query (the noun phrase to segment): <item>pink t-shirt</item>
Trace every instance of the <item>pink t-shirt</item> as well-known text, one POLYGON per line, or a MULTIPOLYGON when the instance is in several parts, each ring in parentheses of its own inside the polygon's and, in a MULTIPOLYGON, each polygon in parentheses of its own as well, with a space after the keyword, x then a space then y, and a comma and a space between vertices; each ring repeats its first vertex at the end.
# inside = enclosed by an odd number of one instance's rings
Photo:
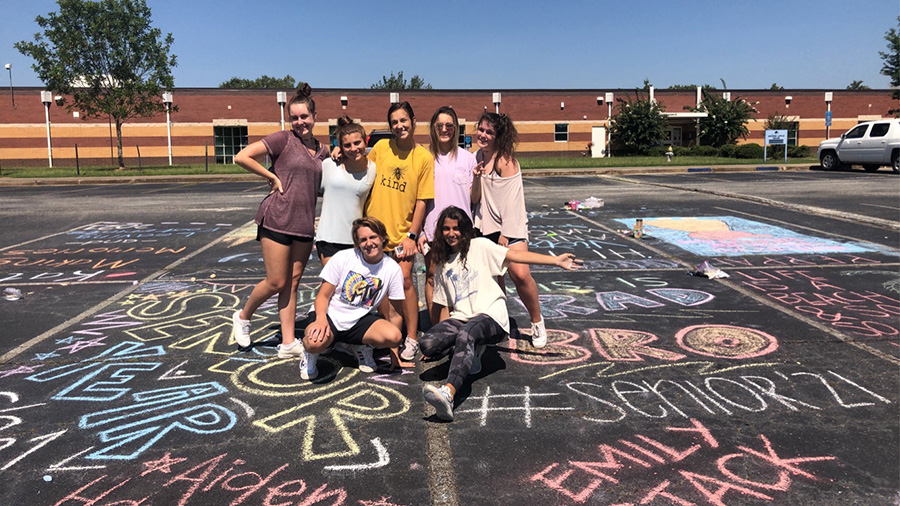
POLYGON ((315 234, 315 210, 322 177, 322 161, 329 156, 327 146, 320 143, 316 154, 312 155, 292 130, 284 130, 269 135, 262 140, 272 161, 273 171, 281 182, 284 193, 275 192, 267 196, 260 205, 255 221, 267 229, 284 234, 313 238, 315 234))
POLYGON ((453 206, 461 208, 472 218, 470 193, 473 179, 473 169, 476 164, 475 155, 461 148, 457 148, 455 159, 442 154, 435 157, 434 175, 435 199, 427 202, 424 229, 428 242, 433 241, 439 215, 446 207, 453 206))

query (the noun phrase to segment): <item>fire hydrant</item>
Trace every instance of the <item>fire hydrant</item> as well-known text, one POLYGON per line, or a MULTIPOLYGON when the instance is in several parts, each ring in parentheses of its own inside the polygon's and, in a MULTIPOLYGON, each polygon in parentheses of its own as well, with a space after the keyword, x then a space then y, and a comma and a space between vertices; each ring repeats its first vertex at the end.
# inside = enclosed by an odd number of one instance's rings
POLYGON ((674 152, 672 146, 669 146, 667 151, 666 151, 665 155, 667 159, 667 162, 671 162, 673 155, 674 157, 674 152))

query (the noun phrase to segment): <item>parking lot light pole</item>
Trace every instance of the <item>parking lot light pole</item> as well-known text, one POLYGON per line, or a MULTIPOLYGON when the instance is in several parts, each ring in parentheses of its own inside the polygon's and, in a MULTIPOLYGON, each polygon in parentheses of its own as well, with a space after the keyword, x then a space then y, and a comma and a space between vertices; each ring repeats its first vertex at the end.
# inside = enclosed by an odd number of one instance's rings
POLYGON ((17 104, 16 106, 14 95, 14 90, 12 82, 12 70, 11 72, 12 65, 8 62, 5 67, 9 74, 9 85, 12 105, 14 109, 17 109, 17 104))
POLYGON ((287 100, 286 92, 276 92, 276 100, 279 105, 280 112, 281 116, 281 130, 284 130, 284 105, 286 104, 287 100))
POLYGON ((606 102, 608 106, 607 127, 607 136, 608 134, 606 150, 608 157, 611 157, 611 145, 612 135, 611 131, 612 109, 612 103, 614 99, 614 93, 610 92, 606 92, 604 96, 606 102))
POLYGON ((172 92, 164 92, 162 95, 162 99, 166 109, 167 136, 168 140, 168 161, 170 167, 173 163, 172 156, 171 127, 170 116, 170 112, 173 101, 173 96, 172 92))
POLYGON ((49 167, 53 168, 52 159, 51 129, 49 115, 50 105, 52 102, 52 93, 49 91, 41 91, 41 99, 45 107, 45 113, 47 134, 48 156, 49 167))

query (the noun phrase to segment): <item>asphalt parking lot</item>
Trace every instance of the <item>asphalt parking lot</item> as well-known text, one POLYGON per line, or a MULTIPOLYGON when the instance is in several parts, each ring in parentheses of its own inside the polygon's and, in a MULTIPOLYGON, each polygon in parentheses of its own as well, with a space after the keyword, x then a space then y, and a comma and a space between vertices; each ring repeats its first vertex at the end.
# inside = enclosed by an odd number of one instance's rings
MULTIPOLYGON (((266 185, 243 182, 162 182, 150 184, 0 188, 0 287, 22 291, 21 300, 0 300, 0 473, 0 504, 93 505, 133 504, 476 505, 896 504, 900 497, 900 218, 900 178, 888 172, 792 172, 531 177, 525 179, 532 249, 547 253, 574 252, 587 263, 583 272, 534 268, 551 343, 535 351, 525 335, 488 349, 483 370, 460 392, 454 423, 440 423, 421 399, 422 383, 446 377, 446 361, 422 362, 416 370, 362 374, 352 358, 338 354, 320 359, 321 377, 312 383, 299 379, 297 360, 276 358, 277 313, 270 303, 255 315, 252 349, 240 352, 230 338, 230 315, 264 274, 252 220, 266 185), (713 280, 687 274, 704 260, 729 274, 713 280), (564 201, 603 198, 603 208, 562 210, 564 201), (640 217, 647 236, 637 240, 627 234, 640 217)), ((299 313, 311 307, 320 264, 313 260, 300 287, 299 313)), ((511 290, 509 313, 527 330, 527 313, 511 290)))

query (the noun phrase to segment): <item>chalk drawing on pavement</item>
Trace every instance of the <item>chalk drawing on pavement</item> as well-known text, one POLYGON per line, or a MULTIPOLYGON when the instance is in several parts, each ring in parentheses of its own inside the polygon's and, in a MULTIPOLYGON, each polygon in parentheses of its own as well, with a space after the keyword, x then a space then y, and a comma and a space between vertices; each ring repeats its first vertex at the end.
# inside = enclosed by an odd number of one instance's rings
MULTIPOLYGON (((812 254, 869 252, 874 250, 856 243, 846 243, 805 235, 779 227, 731 216, 715 216, 713 217, 664 217, 644 218, 644 230, 646 235, 666 242, 699 256, 732 256, 778 254, 812 254)), ((630 226, 634 224, 635 218, 617 219, 620 223, 630 226)))

